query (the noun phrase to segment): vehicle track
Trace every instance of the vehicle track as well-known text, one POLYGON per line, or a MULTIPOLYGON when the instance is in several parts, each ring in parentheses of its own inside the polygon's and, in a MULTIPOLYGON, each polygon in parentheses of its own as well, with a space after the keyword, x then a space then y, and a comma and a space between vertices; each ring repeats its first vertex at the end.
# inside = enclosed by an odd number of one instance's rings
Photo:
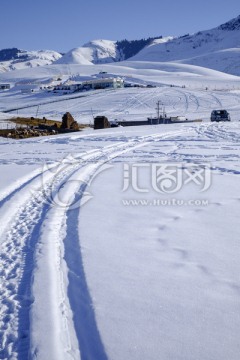
POLYGON ((222 103, 219 99, 215 94, 211 93, 211 97, 216 101, 218 107, 219 105, 220 109, 222 107, 222 103))
MULTIPOLYGON (((65 250, 65 254, 64 258, 68 269, 68 281, 67 298, 71 308, 74 327, 79 344, 81 355, 83 359, 97 359, 101 360, 108 359, 97 327, 94 310, 90 293, 88 287, 85 274, 80 244, 80 239, 78 227, 81 215, 81 207, 66 209, 66 235, 63 241, 65 250)), ((76 192, 77 193, 75 201, 80 201, 84 198, 84 194, 88 185, 102 166, 109 161, 124 153, 145 145, 152 141, 159 138, 167 138, 174 135, 170 134, 162 135, 157 134, 153 136, 145 136, 138 139, 138 143, 135 141, 125 147, 122 144, 113 150, 113 146, 108 147, 107 155, 104 150, 102 157, 99 158, 96 164, 87 165, 85 169, 84 177, 80 186, 76 192)), ((175 136, 183 133, 183 131, 176 131, 175 136)), ((61 228, 58 228, 58 234, 62 233, 61 228)))
MULTIPOLYGON (((101 154, 101 150, 92 150, 88 153, 81 156, 80 165, 78 156, 73 163, 66 166, 65 162, 59 167, 56 173, 53 172, 56 166, 50 168, 50 176, 44 184, 44 188, 40 182, 33 194, 29 194, 27 200, 24 197, 21 202, 15 203, 14 196, 20 192, 23 192, 31 183, 49 170, 46 170, 34 176, 20 186, 16 188, 2 200, 2 205, 8 205, 8 201, 13 200, 15 208, 15 212, 11 207, 11 216, 8 220, 9 212, 2 220, 5 226, 2 226, 0 231, 2 240, 0 258, 0 274, 1 278, 0 293, 0 319, 2 326, 0 332, 0 358, 7 359, 14 354, 19 346, 22 348, 22 343, 27 341, 19 341, 16 334, 13 336, 12 329, 17 329, 17 322, 24 318, 24 325, 27 321, 27 316, 22 316, 23 309, 29 308, 31 301, 31 297, 29 291, 32 271, 28 270, 33 268, 33 261, 34 251, 38 238, 40 228, 47 213, 51 206, 46 200, 54 194, 58 189, 79 167, 84 166, 85 162, 93 159, 97 159, 101 154)), ((20 340, 27 339, 25 325, 21 327, 20 336, 20 340)))
MULTIPOLYGON (((52 204, 45 201, 47 196, 51 197, 56 194, 59 188, 75 173, 86 166, 86 162, 82 163, 77 162, 72 165, 65 167, 54 175, 54 185, 52 182, 52 178, 48 179, 43 189, 39 187, 35 192, 34 197, 30 195, 18 208, 11 220, 11 226, 5 235, 2 228, 3 237, 3 241, 1 249, 0 262, 1 283, 0 290, 1 319, 0 346, 0 358, 5 359, 15 358, 22 359, 26 359, 29 351, 30 342, 29 335, 29 313, 31 305, 33 301, 31 294, 31 286, 32 276, 35 265, 34 257, 36 246, 39 240, 42 225, 47 221, 47 215, 51 208, 52 204)), ((135 140, 117 144, 110 145, 102 149, 94 150, 85 155, 85 160, 89 163, 97 163, 94 173, 86 175, 89 179, 93 177, 98 168, 108 161, 119 155, 154 141, 161 139, 170 138, 191 131, 190 129, 182 129, 178 131, 139 137, 135 140)), ((18 188, 19 192, 23 191, 23 187, 27 187, 29 183, 27 182, 18 188)), ((76 329, 77 336, 80 343, 81 336, 76 329)), ((17 188, 13 191, 17 192, 17 188)))
MULTIPOLYGON (((40 188, 34 192, 34 196, 29 199, 26 203, 19 208, 11 222, 11 226, 5 235, 1 245, 0 264, 1 285, 0 290, 1 318, 3 325, 0 334, 0 357, 4 359, 13 356, 17 357, 18 347, 21 346, 21 339, 28 338, 25 327, 20 331, 20 340, 16 332, 21 316, 22 309, 29 307, 32 301, 28 290, 31 282, 31 270, 33 267, 33 257, 35 245, 37 241, 37 229, 42 223, 50 206, 46 201, 46 195, 50 194, 53 190, 51 182, 49 182, 44 189, 40 188)), ((56 177, 55 182, 60 182, 68 177, 69 169, 60 172, 56 177)), ((24 322, 28 321, 25 318, 24 322)))
POLYGON ((199 135, 208 137, 209 139, 217 141, 222 140, 224 140, 232 142, 238 142, 239 144, 240 137, 239 135, 230 131, 229 132, 229 127, 222 123, 218 123, 216 124, 211 123, 209 124, 203 124, 198 127, 194 128, 199 135))
MULTIPOLYGON (((12 108, 5 110, 1 111, 4 113, 9 113, 27 109, 35 108, 39 106, 43 107, 46 106, 51 105, 55 103, 59 103, 67 101, 75 100, 81 98, 85 98, 86 96, 86 94, 82 93, 83 94, 78 94, 74 96, 67 96, 69 97, 64 96, 59 99, 50 100, 46 101, 39 102, 32 104, 24 106, 20 106, 18 107, 12 108)), ((95 95, 102 97, 106 96, 106 90, 104 90, 102 91, 100 91, 100 95, 98 91, 98 93, 92 93, 88 94, 88 98, 84 103, 88 103, 92 101, 93 100, 92 97, 97 96, 95 95), (90 100, 89 98, 90 96, 91 98, 90 100)), ((107 90, 109 92, 113 92, 116 90, 107 90)))

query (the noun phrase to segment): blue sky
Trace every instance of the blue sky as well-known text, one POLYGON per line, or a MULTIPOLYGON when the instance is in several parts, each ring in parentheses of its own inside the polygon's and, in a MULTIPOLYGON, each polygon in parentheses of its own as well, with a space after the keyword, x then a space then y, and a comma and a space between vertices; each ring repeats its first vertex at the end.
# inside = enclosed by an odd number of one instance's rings
POLYGON ((158 0, 0 0, 0 49, 14 47, 31 50, 40 49, 50 49, 65 52, 73 48, 78 47, 91 40, 98 39, 106 39, 113 40, 146 38, 152 36, 182 35, 212 28, 240 15, 240 0, 221 1, 217 0, 182 0, 174 1, 168 0, 164 1, 158 0))

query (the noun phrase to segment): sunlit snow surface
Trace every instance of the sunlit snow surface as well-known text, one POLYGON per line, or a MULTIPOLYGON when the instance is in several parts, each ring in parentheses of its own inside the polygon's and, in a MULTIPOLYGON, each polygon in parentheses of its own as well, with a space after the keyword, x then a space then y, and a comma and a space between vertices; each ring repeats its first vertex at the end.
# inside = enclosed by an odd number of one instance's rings
POLYGON ((54 65, 32 69, 11 72, 1 75, 2 82, 8 82, 13 86, 10 91, 0 92, 0 111, 10 111, 7 115, 18 116, 33 116, 44 117, 60 120, 66 111, 71 112, 78 122, 90 124, 93 120, 93 116, 100 115, 105 115, 111 120, 143 120, 156 114, 156 102, 160 101, 169 116, 176 116, 183 115, 190 119, 198 119, 209 120, 211 109, 226 108, 230 111, 234 120, 239 120, 238 114, 240 105, 240 92, 239 77, 225 74, 217 71, 191 65, 168 63, 141 62, 123 62, 110 65, 83 66, 79 65, 54 65), (134 85, 145 86, 145 88, 129 88, 113 90, 114 89, 74 93, 69 95, 60 95, 55 93, 34 89, 37 87, 44 86, 59 77, 63 79, 74 76, 99 76, 99 72, 107 72, 108 76, 121 76, 125 81, 134 85), (33 83, 34 92, 26 94, 21 92, 21 85, 15 86, 15 84, 23 81, 33 83), (147 85, 157 86, 155 88, 146 88, 147 85))
MULTIPOLYGON (((240 317, 239 212, 240 208, 239 187, 239 148, 240 126, 239 120, 240 100, 238 86, 239 78, 192 67, 186 68, 184 74, 168 72, 159 65, 129 64, 125 66, 107 66, 108 71, 133 78, 140 83, 154 82, 165 86, 154 88, 137 88, 84 93, 84 97, 68 100, 68 96, 54 96, 43 94, 23 95, 12 90, 0 94, 1 111, 49 102, 39 108, 41 116, 57 114, 58 119, 68 110, 81 121, 88 123, 92 114, 105 114, 110 118, 143 119, 155 113, 156 100, 161 100, 170 115, 184 115, 191 119, 203 118, 202 123, 116 128, 96 131, 89 129, 79 133, 21 140, 0 139, 0 218, 1 248, 0 257, 0 359, 76 360, 80 359, 183 360, 238 360, 240 351, 239 333, 240 317), (194 165, 209 166, 211 175, 210 184, 205 192, 199 185, 190 180, 176 192, 169 194, 154 190, 152 167, 171 164, 184 171, 194 165), (209 123, 210 112, 215 108, 227 108, 233 120, 229 123, 209 123), (147 192, 137 191, 135 186, 129 186, 125 191, 126 170, 139 164, 138 186, 147 192), (173 201, 180 200, 183 205, 176 205, 173 201), (180 87, 166 86, 173 83, 180 87), (53 98, 61 101, 52 103, 53 98)), ((15 73, 15 77, 46 77, 68 68, 60 67, 39 68, 35 74, 32 70, 15 73)), ((78 74, 91 75, 90 67, 73 67, 78 74)), ((22 114, 30 115, 36 111, 36 107, 17 111, 22 114)))

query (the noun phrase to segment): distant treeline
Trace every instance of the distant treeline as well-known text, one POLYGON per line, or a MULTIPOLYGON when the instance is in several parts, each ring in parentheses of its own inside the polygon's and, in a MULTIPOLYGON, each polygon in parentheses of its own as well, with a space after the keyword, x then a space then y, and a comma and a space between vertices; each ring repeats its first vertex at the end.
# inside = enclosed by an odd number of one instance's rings
POLYGON ((162 36, 157 36, 159 37, 150 37, 146 39, 134 40, 126 40, 126 39, 119 41, 116 42, 117 46, 117 48, 120 54, 120 59, 118 60, 125 60, 135 55, 140 51, 146 46, 152 43, 153 40, 162 38, 162 36))
POLYGON ((9 48, 11 49, 6 49, 0 50, 0 61, 8 61, 13 60, 19 58, 17 59, 22 59, 27 58, 27 55, 23 53, 25 52, 16 48, 9 48))

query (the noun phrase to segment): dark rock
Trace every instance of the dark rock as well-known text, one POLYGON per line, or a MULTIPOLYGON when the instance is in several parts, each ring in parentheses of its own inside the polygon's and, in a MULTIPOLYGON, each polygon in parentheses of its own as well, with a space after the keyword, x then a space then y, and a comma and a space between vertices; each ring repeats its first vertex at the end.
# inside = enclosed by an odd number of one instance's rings
POLYGON ((72 115, 68 112, 67 112, 63 115, 62 120, 61 129, 66 129, 79 130, 79 126, 77 122, 74 119, 72 115))

